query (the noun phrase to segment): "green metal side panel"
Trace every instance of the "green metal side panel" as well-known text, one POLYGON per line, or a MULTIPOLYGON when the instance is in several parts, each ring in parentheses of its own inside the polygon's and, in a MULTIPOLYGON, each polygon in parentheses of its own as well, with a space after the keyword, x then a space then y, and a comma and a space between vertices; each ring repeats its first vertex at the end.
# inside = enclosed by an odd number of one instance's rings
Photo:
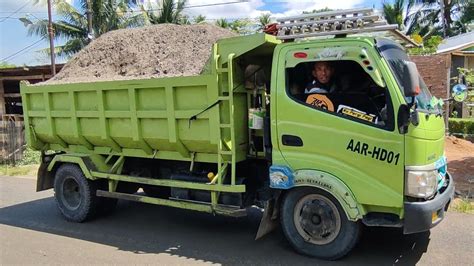
POLYGON ((221 62, 223 63, 227 62, 227 58, 229 54, 234 53, 236 58, 251 51, 256 51, 255 57, 259 54, 267 54, 271 55, 276 45, 282 42, 278 40, 274 36, 262 33, 256 34, 223 39, 218 41, 219 49, 219 53, 223 61, 221 62))
MULTIPOLYGON (((191 153, 216 154, 217 135, 213 132, 217 124, 217 117, 211 112, 204 113, 191 123, 189 119, 217 100, 216 80, 214 75, 203 76, 90 83, 37 86, 21 85, 28 142, 35 149, 55 149, 73 152, 108 153, 112 152, 128 155, 154 156, 159 159, 162 155, 170 159, 191 158, 191 153)), ((205 155, 200 157, 209 159, 205 155)))

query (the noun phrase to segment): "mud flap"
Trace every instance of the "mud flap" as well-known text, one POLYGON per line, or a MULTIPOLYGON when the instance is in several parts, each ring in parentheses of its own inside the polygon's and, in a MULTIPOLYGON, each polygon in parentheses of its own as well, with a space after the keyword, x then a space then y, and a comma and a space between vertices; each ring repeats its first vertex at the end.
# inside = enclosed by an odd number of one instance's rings
POLYGON ((278 207, 276 203, 276 199, 271 199, 265 203, 265 206, 263 215, 256 235, 255 240, 257 240, 261 238, 271 232, 276 228, 277 228, 279 224, 278 213, 278 207))

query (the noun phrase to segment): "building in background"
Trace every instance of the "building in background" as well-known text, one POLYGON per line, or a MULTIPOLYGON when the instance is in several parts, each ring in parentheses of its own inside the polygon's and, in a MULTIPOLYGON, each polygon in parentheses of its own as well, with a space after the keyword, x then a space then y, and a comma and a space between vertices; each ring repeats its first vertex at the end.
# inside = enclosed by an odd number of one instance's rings
MULTIPOLYGON (((451 37, 444 40, 438 47, 436 55, 445 55, 449 66, 449 72, 447 78, 450 82, 449 87, 450 89, 456 83, 458 83, 459 72, 459 68, 474 70, 474 31, 451 37)), ((469 117, 473 117, 474 109, 474 102, 472 98, 474 97, 474 84, 468 84, 470 92, 471 98, 464 103, 455 105, 456 112, 458 113, 458 116, 464 118, 469 117)))
MULTIPOLYGON (((25 145, 24 130, 22 105, 20 93, 20 81, 24 80, 28 81, 32 84, 45 81, 52 77, 50 65, 45 65, 41 66, 30 66, 0 69, 0 162, 5 163, 14 163, 21 159, 25 145)), ((55 65, 58 72, 63 66, 63 64, 55 65)))

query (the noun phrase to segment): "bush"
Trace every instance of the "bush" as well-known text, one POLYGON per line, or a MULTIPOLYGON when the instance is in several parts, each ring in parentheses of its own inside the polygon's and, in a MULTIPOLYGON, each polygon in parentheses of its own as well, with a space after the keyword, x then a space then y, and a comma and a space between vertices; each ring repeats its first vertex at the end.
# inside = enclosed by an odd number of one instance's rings
POLYGON ((453 118, 449 118, 449 132, 451 133, 460 134, 467 135, 465 134, 474 135, 474 119, 465 119, 453 118))
POLYGON ((19 165, 24 165, 39 164, 40 162, 40 158, 41 154, 39 151, 35 151, 28 147, 28 148, 25 149, 23 153, 23 157, 22 160, 17 163, 19 165))

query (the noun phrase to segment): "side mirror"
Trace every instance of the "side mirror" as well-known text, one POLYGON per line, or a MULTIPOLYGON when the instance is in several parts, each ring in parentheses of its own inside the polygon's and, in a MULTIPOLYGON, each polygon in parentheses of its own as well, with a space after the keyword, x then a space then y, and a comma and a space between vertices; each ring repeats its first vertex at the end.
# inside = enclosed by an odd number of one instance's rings
POLYGON ((468 92, 467 86, 463 84, 457 84, 453 86, 451 93, 453 99, 457 102, 462 102, 467 98, 468 92))
POLYGON ((398 127, 400 134, 406 134, 408 131, 408 127, 410 123, 414 125, 414 126, 418 126, 419 124, 419 114, 417 110, 411 110, 411 109, 408 105, 404 104, 400 106, 398 111, 397 120, 398 127))
POLYGON ((408 76, 404 82, 404 93, 406 97, 412 97, 418 95, 420 91, 420 83, 419 74, 417 69, 416 64, 410 61, 405 61, 404 63, 407 71, 404 73, 408 73, 408 76))

